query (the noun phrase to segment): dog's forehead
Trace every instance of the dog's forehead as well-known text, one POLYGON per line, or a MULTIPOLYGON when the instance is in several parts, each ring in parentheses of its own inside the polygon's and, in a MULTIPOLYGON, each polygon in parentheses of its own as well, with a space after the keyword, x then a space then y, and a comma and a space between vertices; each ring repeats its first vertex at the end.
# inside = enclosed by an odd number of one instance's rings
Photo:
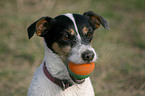
POLYGON ((76 14, 68 13, 67 14, 59 15, 53 19, 55 19, 59 21, 60 22, 73 24, 74 23, 79 23, 77 22, 81 23, 80 22, 85 24, 82 25, 89 23, 85 21, 87 21, 86 17, 80 14, 76 14))
POLYGON ((85 27, 90 27, 89 21, 88 20, 85 16, 78 14, 66 13, 68 14, 60 15, 56 17, 55 18, 57 22, 57 23, 61 23, 61 26, 63 26, 63 24, 66 28, 70 28, 74 29, 75 32, 81 31, 79 30, 82 29, 85 27))
POLYGON ((71 18, 70 20, 67 16, 63 15, 60 15, 54 18, 57 24, 60 23, 63 25, 69 26, 73 24, 73 21, 72 23, 71 18))
POLYGON ((73 33, 75 33, 76 37, 77 35, 78 40, 82 40, 81 39, 83 35, 84 34, 88 34, 86 33, 90 30, 90 26, 91 26, 88 19, 84 16, 79 14, 78 14, 66 13, 68 14, 60 15, 55 18, 57 22, 61 27, 62 25, 64 29, 71 30, 70 32, 73 33))

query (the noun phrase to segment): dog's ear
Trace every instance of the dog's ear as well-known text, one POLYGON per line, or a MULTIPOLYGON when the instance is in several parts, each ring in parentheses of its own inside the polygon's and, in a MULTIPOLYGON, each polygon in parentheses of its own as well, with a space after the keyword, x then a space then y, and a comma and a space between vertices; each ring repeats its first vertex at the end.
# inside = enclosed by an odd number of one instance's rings
POLYGON ((29 26, 27 30, 29 39, 33 36, 36 31, 36 33, 37 35, 42 37, 48 32, 51 27, 51 24, 52 18, 48 17, 43 17, 41 18, 29 26))
POLYGON ((89 12, 85 12, 83 15, 88 19, 89 19, 94 29, 96 29, 100 27, 100 25, 101 23, 103 27, 109 30, 109 26, 106 20, 102 17, 98 15, 92 11, 87 11, 89 12))

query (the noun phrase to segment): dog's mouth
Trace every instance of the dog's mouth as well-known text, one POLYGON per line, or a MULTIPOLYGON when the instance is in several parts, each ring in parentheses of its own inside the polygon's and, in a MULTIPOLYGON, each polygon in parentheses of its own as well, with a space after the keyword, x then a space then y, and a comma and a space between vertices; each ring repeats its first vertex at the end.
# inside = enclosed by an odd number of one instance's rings
POLYGON ((78 84, 82 84, 85 80, 86 79, 78 79, 74 77, 70 74, 71 79, 76 83, 78 84))

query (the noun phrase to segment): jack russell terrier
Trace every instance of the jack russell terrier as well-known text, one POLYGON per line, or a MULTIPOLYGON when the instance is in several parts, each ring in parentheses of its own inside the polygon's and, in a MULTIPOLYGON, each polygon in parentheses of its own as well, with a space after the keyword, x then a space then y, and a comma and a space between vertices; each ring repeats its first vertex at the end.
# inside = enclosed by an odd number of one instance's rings
POLYGON ((56 16, 58 17, 52 18, 47 16, 41 18, 29 26, 27 30, 29 39, 33 36, 35 32, 39 36, 44 38, 45 51, 45 55, 44 60, 40 67, 38 68, 33 77, 27 96, 95 96, 94 91, 89 77, 85 79, 77 79, 71 76, 67 68, 68 64, 68 62, 73 62, 77 64, 82 64, 91 62, 95 62, 97 58, 97 54, 96 54, 94 49, 91 46, 94 30, 99 28, 101 24, 104 28, 109 29, 109 27, 106 20, 102 17, 91 11, 87 11, 89 12, 85 12, 83 15, 77 14, 67 13, 67 14, 56 16))

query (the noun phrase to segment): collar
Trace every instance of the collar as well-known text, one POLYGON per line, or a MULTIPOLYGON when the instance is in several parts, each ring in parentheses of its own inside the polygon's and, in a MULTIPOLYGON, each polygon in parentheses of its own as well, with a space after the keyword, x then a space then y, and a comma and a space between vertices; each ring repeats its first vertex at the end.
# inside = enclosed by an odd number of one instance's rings
POLYGON ((44 61, 43 67, 43 71, 46 77, 51 81, 57 85, 61 88, 63 89, 61 90, 64 90, 71 86, 72 86, 72 84, 66 80, 61 80, 52 76, 49 72, 46 67, 46 63, 44 61))

